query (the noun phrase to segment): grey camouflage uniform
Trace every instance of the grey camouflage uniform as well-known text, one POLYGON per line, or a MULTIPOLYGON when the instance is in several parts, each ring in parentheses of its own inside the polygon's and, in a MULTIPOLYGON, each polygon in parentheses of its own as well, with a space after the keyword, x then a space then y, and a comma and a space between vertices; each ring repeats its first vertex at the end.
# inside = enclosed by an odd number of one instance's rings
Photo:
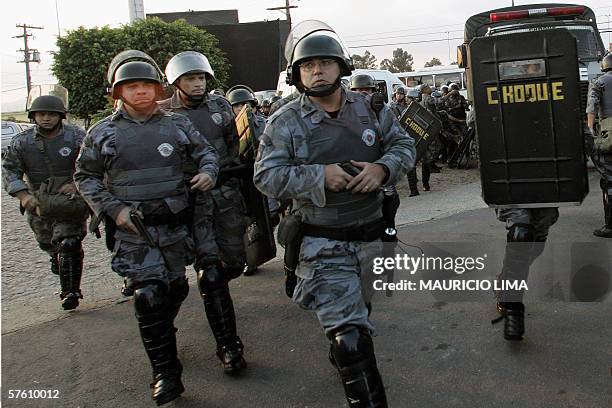
MULTIPOLYGON (((207 192, 196 191, 193 227, 193 236, 196 247, 196 269, 199 270, 220 260, 231 270, 242 269, 246 261, 243 237, 246 227, 244 203, 237 178, 231 178, 207 192)), ((224 97, 208 94, 200 105, 194 108, 188 108, 181 101, 177 91, 170 98, 159 103, 162 108, 185 115, 190 118, 195 127, 215 148, 219 157, 219 166, 221 170, 239 165, 239 142, 231 105, 224 97)))
MULTIPOLYGON (((103 214, 114 220, 124 207, 138 208, 145 213, 145 217, 180 213, 188 207, 187 188, 183 183, 184 176, 180 165, 190 160, 197 164, 198 171, 210 175, 214 182, 218 174, 217 156, 214 149, 185 116, 168 112, 159 109, 144 123, 133 121, 125 111, 119 110, 92 127, 85 138, 77 163, 77 170, 74 177, 80 192, 98 217, 103 214), (165 187, 169 182, 150 180, 156 188, 149 187, 143 195, 152 194, 153 198, 120 199, 118 196, 136 194, 137 189, 129 185, 122 187, 121 183, 129 182, 132 176, 116 176, 114 186, 109 181, 114 174, 125 174, 136 169, 136 178, 155 170, 156 156, 161 164, 165 158, 179 163, 177 173, 171 188, 165 187), (127 169, 119 163, 133 162, 136 167, 144 161, 152 161, 143 164, 151 166, 145 169, 135 168, 127 169), (138 150, 128 150, 123 146, 131 142, 138 146, 138 150), (159 141, 152 142, 154 136, 166 141, 158 146, 159 141), (141 163, 135 162, 134 159, 141 159, 141 163), (169 150, 167 144, 173 145, 169 150), (131 156, 139 153, 138 157, 131 156)), ((173 225, 165 224, 145 227, 159 247, 149 247, 140 235, 117 228, 111 266, 116 273, 127 278, 129 287, 152 279, 166 285, 174 281, 184 279, 185 266, 191 263, 193 245, 186 226, 181 224, 173 225)), ((146 182, 141 177, 139 186, 146 182)))
MULTIPOLYGON (((353 128, 349 134, 362 138, 363 143, 377 152, 378 159, 372 161, 386 166, 389 171, 388 184, 393 184, 401 174, 414 165, 415 152, 412 139, 406 134, 389 108, 385 106, 377 117, 369 106, 369 99, 361 93, 342 90, 343 103, 337 119, 333 119, 304 95, 284 106, 269 118, 260 146, 256 163, 254 181, 256 185, 264 194, 281 200, 292 199, 294 208, 306 223, 334 227, 350 227, 367 224, 382 218, 382 192, 361 195, 362 205, 357 209, 362 215, 349 220, 319 215, 332 209, 330 200, 333 195, 325 189, 324 163, 309 160, 315 153, 329 151, 333 143, 347 143, 326 132, 331 123, 353 128), (368 134, 374 135, 378 144, 366 138, 368 134)), ((382 246, 379 240, 368 243, 354 241, 350 242, 305 236, 301 248, 298 267, 296 273, 299 279, 292 300, 305 309, 314 310, 326 333, 347 324, 371 328, 366 303, 370 300, 362 295, 362 283, 367 271, 372 271, 368 264, 373 254, 379 252, 382 246)), ((355 150, 365 148, 358 145, 355 150)))
MULTIPOLYGON (((49 139, 44 138, 38 131, 37 125, 13 137, 10 147, 7 151, 2 163, 3 171, 3 182, 5 190, 12 196, 21 191, 26 190, 31 194, 35 194, 43 181, 50 177, 45 161, 35 142, 38 137, 43 141, 47 153, 54 164, 54 173, 59 176, 70 176, 74 170, 74 164, 85 132, 77 126, 62 123, 62 128, 56 137, 49 139)), ((39 247, 53 257, 58 251, 55 245, 65 238, 73 236, 82 240, 86 234, 86 218, 73 220, 57 219, 50 217, 43 217, 27 212, 28 223, 35 235, 39 247)))
MULTIPOLYGON (((586 114, 594 114, 598 116, 600 121, 604 119, 612 117, 612 88, 612 71, 609 71, 590 83, 588 95, 586 114)), ((612 196, 612 154, 593 151, 592 158, 601 176, 600 181, 600 187, 608 196, 612 196)))

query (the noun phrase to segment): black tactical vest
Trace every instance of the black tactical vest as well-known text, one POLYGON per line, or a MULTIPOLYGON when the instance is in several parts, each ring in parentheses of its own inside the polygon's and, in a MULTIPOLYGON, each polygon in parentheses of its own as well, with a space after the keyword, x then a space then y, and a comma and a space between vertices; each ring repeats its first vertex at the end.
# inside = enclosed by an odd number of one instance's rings
POLYGON ((184 161, 185 146, 180 146, 188 143, 188 139, 180 140, 177 136, 180 131, 169 116, 156 115, 145 123, 141 124, 128 120, 121 119, 113 123, 115 132, 115 152, 105 152, 103 147, 102 154, 109 153, 114 156, 108 166, 106 183, 110 192, 118 198, 127 201, 141 201, 154 200, 186 194, 186 189, 183 179, 182 165, 184 161))
POLYGON ((24 146, 23 159, 29 184, 33 190, 37 190, 42 182, 50 177, 49 171, 45 161, 44 157, 36 143, 36 139, 41 140, 45 151, 53 167, 54 175, 58 177, 63 176, 71 176, 74 171, 74 165, 80 146, 80 140, 75 128, 69 125, 64 125, 63 132, 51 139, 48 139, 36 134, 36 128, 33 128, 24 146))
MULTIPOLYGON (((306 164, 330 164, 346 162, 353 160, 358 161, 373 162, 381 158, 383 153, 380 127, 373 111, 369 110, 363 98, 357 98, 351 103, 347 102, 341 113, 342 117, 335 119, 322 115, 321 110, 302 119, 309 131, 307 138, 309 154, 306 164)), ((326 207, 318 207, 308 201, 298 204, 299 212, 306 223, 323 226, 336 227, 366 223, 378 219, 382 216, 381 209, 383 195, 379 192, 353 194, 351 191, 334 192, 326 190, 326 207)))
POLYGON ((231 114, 224 109, 221 103, 213 99, 209 99, 206 103, 202 104, 195 109, 182 108, 179 112, 189 117, 195 127, 209 142, 217 151, 220 169, 227 166, 232 166, 235 158, 230 157, 228 149, 228 142, 224 133, 224 129, 229 126, 228 121, 231 120, 231 114))

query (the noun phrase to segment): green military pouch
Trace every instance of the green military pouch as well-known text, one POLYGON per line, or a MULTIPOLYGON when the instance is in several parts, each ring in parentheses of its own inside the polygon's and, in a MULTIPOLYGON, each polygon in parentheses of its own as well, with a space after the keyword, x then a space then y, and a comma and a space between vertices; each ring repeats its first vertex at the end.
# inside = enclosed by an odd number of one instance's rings
POLYGON ((599 153, 612 153, 612 117, 604 119, 600 121, 600 130, 598 135, 594 135, 594 144, 595 150, 599 153))
POLYGON ((72 198, 67 195, 59 193, 60 188, 64 185, 72 182, 72 177, 68 176, 63 176, 59 177, 50 177, 41 184, 36 195, 39 202, 39 208, 38 212, 41 217, 47 217, 78 220, 86 218, 89 208, 83 199, 77 194, 72 198))

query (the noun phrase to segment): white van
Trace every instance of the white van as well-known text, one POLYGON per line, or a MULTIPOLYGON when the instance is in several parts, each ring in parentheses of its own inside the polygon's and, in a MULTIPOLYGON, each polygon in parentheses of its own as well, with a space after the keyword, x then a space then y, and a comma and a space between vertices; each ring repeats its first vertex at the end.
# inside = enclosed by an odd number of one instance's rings
MULTIPOLYGON (((402 81, 394 74, 387 70, 365 69, 357 69, 353 71, 352 75, 363 74, 368 74, 374 78, 378 86, 378 92, 381 92, 384 96, 387 103, 391 102, 395 89, 399 86, 403 86, 402 81)), ((297 89, 293 86, 289 86, 286 82, 286 71, 282 71, 279 75, 279 78, 277 86, 277 94, 283 97, 288 96, 297 89)), ((351 75, 342 78, 343 82, 346 81, 350 82, 351 75)))

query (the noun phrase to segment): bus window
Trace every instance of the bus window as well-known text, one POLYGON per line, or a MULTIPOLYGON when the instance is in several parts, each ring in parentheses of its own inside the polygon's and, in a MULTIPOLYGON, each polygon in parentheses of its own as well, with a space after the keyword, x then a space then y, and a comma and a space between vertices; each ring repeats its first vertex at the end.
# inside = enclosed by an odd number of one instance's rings
POLYGON ((450 83, 457 83, 461 88, 462 86, 462 73, 458 72, 460 73, 454 73, 440 74, 436 74, 435 85, 438 88, 443 85, 447 85, 450 83))

